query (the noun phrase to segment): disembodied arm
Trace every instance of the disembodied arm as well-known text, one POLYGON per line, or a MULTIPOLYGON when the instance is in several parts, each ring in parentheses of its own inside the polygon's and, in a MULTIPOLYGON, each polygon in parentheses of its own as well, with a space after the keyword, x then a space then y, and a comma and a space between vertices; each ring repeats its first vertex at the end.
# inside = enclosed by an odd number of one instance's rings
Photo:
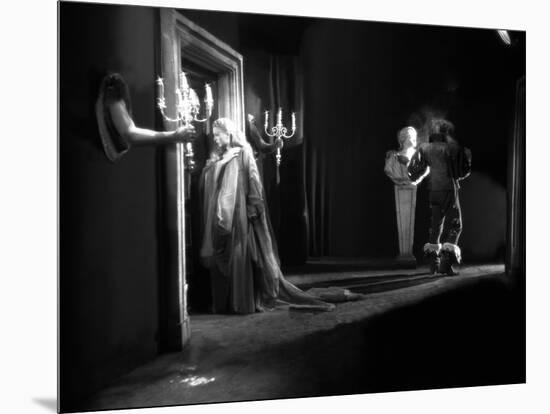
POLYGON ((275 151, 281 147, 281 142, 276 141, 272 143, 266 142, 262 137, 261 133, 257 127, 253 116, 249 114, 248 117, 248 126, 249 124, 248 133, 249 131, 248 137, 250 142, 252 142, 257 150, 262 153, 270 153, 275 151))
POLYGON ((195 130, 192 125, 180 127, 174 131, 156 131, 137 127, 128 112, 124 101, 120 100, 111 103, 109 107, 112 121, 117 130, 125 141, 131 145, 163 144, 188 141, 194 139, 195 130))

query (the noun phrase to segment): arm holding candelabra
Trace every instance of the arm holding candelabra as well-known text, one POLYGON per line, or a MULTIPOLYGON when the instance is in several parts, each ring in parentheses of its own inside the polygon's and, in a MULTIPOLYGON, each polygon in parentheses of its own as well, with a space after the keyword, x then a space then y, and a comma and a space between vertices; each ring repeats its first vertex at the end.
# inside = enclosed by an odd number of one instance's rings
POLYGON ((131 104, 128 86, 121 75, 117 73, 111 73, 103 79, 96 104, 96 114, 100 136, 107 157, 112 163, 121 158, 132 146, 153 145, 159 145, 177 142, 190 143, 195 137, 195 130, 191 123, 179 123, 177 128, 172 131, 157 131, 136 126, 131 115, 131 104))
POLYGON ((270 142, 266 142, 263 138, 261 133, 256 125, 255 119, 253 115, 248 114, 247 118, 248 118, 249 133, 248 136, 249 140, 253 145, 258 152, 265 154, 274 152, 278 149, 282 148, 283 144, 282 138, 278 138, 270 142))
POLYGON ((173 131, 158 131, 137 127, 128 112, 124 101, 117 101, 110 105, 111 118, 116 128, 124 140, 131 145, 147 145, 152 144, 157 145, 178 142, 183 142, 192 140, 195 136, 195 129, 193 125, 189 124, 182 125, 173 131))
POLYGON ((268 137, 274 139, 270 142, 266 142, 262 137, 262 134, 256 126, 254 116, 250 114, 248 116, 249 132, 250 130, 249 138, 259 152, 264 153, 270 153, 276 151, 276 157, 277 167, 279 167, 281 160, 281 150, 284 145, 283 139, 289 139, 293 137, 296 130, 296 124, 295 113, 292 113, 292 132, 287 135, 287 128, 282 125, 282 109, 279 107, 276 125, 269 129, 269 112, 265 110, 264 132, 268 137))
POLYGON ((264 129, 265 133, 268 137, 275 138, 274 143, 276 147, 276 163, 278 168, 281 162, 281 150, 284 144, 283 139, 289 139, 293 137, 295 133, 296 129, 296 119, 294 111, 291 115, 292 117, 292 132, 289 134, 287 134, 287 128, 283 125, 282 120, 282 108, 279 107, 277 115, 277 123, 269 131, 269 111, 265 111, 264 117, 265 115, 264 129))

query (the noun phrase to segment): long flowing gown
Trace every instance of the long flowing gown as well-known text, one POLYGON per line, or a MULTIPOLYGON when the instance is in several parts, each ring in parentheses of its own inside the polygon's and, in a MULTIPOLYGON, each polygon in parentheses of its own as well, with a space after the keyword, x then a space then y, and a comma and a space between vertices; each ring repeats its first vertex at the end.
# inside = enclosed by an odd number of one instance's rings
POLYGON ((250 146, 245 146, 237 156, 226 163, 218 162, 209 163, 203 171, 202 182, 204 229, 201 257, 204 264, 211 270, 214 312, 250 313, 272 308, 280 304, 286 304, 309 309, 332 310, 335 305, 320 300, 319 295, 312 295, 304 292, 285 279, 281 272, 276 244, 266 212, 263 188, 255 159, 250 146))

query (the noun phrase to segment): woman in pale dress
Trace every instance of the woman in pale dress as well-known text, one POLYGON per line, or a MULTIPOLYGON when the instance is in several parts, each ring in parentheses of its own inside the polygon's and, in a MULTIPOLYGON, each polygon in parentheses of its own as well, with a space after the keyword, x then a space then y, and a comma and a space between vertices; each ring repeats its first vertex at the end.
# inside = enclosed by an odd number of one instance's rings
POLYGON ((267 214, 262 183, 252 149, 243 134, 238 131, 231 119, 221 118, 213 122, 213 133, 216 146, 205 166, 201 177, 203 204, 203 239, 201 249, 201 257, 205 265, 210 269, 214 312, 246 314, 273 308, 279 305, 292 305, 292 307, 319 310, 332 310, 335 306, 320 299, 339 301, 356 297, 348 291, 341 289, 321 295, 312 295, 304 292, 286 280, 282 275, 276 244, 267 214))

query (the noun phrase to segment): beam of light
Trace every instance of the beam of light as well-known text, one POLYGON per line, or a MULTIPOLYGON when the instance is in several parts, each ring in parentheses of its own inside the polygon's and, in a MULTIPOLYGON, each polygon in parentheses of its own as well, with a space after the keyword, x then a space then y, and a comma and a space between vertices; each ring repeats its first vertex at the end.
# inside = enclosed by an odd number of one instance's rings
POLYGON ((511 39, 509 34, 507 30, 497 30, 497 32, 502 41, 507 45, 511 45, 511 39))

